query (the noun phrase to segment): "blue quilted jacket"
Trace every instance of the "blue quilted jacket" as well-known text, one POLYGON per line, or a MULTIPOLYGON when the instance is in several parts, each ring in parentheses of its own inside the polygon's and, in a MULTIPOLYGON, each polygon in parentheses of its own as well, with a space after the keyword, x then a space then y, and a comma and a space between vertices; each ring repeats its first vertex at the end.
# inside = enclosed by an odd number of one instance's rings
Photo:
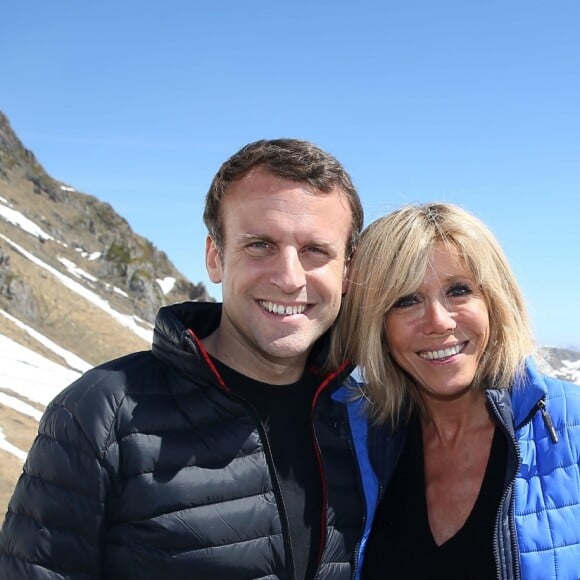
POLYGON ((568 383, 540 374, 532 363, 528 361, 524 378, 509 391, 489 390, 487 396, 492 415, 507 434, 510 441, 505 493, 498 515, 495 538, 495 548, 499 579, 537 579, 578 580, 580 576, 580 386, 568 383))
MULTIPOLYGON (((508 456, 504 493, 497 515, 494 545, 498 580, 580 580, 580 386, 545 376, 538 372, 532 362, 527 361, 525 375, 511 390, 490 389, 486 392, 490 413, 508 439, 508 456)), ((391 436, 386 435, 390 428, 386 425, 384 431, 374 433, 371 438, 371 453, 377 462, 375 466, 384 489, 395 467, 404 443, 405 431, 401 428, 391 436)), ((366 541, 366 535, 363 539, 363 549, 366 541)))

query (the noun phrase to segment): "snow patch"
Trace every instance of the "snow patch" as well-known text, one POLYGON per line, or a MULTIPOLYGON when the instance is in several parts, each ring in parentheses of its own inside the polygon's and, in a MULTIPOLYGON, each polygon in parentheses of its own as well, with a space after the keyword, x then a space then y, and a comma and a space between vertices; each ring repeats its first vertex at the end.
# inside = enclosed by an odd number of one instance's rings
POLYGON ((6 221, 20 228, 26 232, 42 240, 54 240, 54 238, 47 233, 35 223, 21 213, 5 205, 6 201, 2 198, 4 204, 0 205, 0 216, 6 221))
POLYGON ((176 279, 173 277, 166 277, 163 279, 157 279, 156 281, 159 285, 164 295, 167 295, 173 289, 176 282, 176 279))

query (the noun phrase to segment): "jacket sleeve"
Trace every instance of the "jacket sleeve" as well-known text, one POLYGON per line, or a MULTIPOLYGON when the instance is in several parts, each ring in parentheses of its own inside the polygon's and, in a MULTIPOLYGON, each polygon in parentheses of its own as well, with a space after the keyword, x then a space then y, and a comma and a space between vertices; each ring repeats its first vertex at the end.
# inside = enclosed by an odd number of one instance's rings
POLYGON ((100 577, 102 534, 108 476, 95 443, 91 443, 71 411, 57 401, 49 405, 40 423, 38 434, 29 452, 23 471, 14 490, 0 535, 0 577, 4 580, 63 580, 86 580, 100 577))

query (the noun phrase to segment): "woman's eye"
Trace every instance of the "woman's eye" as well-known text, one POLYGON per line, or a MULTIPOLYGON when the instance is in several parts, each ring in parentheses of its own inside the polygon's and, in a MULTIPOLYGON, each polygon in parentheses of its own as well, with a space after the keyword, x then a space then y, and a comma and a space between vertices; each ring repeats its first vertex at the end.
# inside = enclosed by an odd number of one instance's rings
POLYGON ((418 303, 418 299, 416 295, 412 294, 414 295, 410 295, 399 298, 394 304, 393 307, 398 308, 404 308, 409 307, 417 303, 418 303))
POLYGON ((468 284, 462 283, 457 283, 450 287, 448 291, 448 295, 455 297, 459 297, 468 295, 472 293, 472 289, 468 284))

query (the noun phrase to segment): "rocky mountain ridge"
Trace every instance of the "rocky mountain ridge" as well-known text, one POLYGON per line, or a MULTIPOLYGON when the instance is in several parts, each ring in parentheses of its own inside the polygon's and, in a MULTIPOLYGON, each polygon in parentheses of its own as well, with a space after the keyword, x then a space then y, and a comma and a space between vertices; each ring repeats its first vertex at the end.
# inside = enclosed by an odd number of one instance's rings
MULTIPOLYGON (((69 316, 60 322, 55 313, 62 314, 73 307, 60 293, 53 294, 41 280, 46 280, 47 267, 71 277, 118 310, 152 323, 159 307, 165 304, 189 300, 211 300, 203 283, 195 284, 185 278, 174 266, 163 251, 158 250, 151 242, 133 231, 125 219, 116 213, 112 207, 93 196, 76 191, 71 186, 48 175, 31 151, 25 148, 12 129, 5 115, 0 112, 0 308, 59 342, 70 336, 69 316), (45 264, 44 271, 34 260, 25 257, 27 253, 45 264)), ((86 360, 96 363, 111 356, 106 340, 100 344, 88 346, 82 354, 86 360)), ((3 329, 0 319, 0 334, 3 329)))

